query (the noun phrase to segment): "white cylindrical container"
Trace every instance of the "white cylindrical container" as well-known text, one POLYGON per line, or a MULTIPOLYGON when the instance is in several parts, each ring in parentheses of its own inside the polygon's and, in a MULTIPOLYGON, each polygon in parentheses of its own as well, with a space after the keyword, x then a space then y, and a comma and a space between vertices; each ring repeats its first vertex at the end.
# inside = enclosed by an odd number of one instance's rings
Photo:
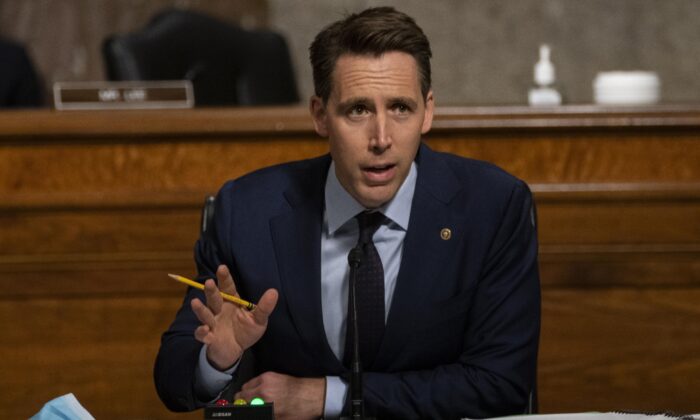
POLYGON ((653 104, 659 102, 660 92, 660 82, 656 73, 644 71, 614 71, 612 72, 602 72, 597 75, 593 84, 594 96, 594 100, 597 104, 616 105, 634 105, 653 104))

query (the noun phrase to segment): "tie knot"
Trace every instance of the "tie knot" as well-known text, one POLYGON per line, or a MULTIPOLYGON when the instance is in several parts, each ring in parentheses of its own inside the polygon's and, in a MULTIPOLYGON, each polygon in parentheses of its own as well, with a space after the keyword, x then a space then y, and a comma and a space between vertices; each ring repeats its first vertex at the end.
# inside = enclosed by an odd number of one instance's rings
POLYGON ((365 244, 372 242, 372 237, 382 223, 385 219, 385 216, 380 212, 368 212, 364 211, 355 216, 358 221, 359 227, 359 238, 358 243, 365 244))

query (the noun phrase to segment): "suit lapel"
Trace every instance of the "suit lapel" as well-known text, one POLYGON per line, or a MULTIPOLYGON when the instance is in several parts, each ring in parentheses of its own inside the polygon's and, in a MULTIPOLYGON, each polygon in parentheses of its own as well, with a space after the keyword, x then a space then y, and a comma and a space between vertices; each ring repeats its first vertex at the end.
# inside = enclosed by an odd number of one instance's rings
POLYGON ((412 205, 408 230, 404 241, 402 258, 395 291, 390 309, 384 336, 377 358, 373 367, 380 370, 387 368, 395 357, 402 349, 406 340, 411 336, 413 321, 421 313, 419 300, 423 297, 430 296, 433 289, 441 286, 435 283, 442 268, 453 254, 454 240, 445 240, 440 236, 443 228, 454 229, 457 216, 450 211, 450 201, 461 188, 448 165, 426 146, 422 145, 418 157, 418 177, 412 205))
POLYGON ((315 353, 315 358, 323 367, 338 363, 326 339, 321 306, 320 251, 320 242, 323 219, 324 185, 330 161, 330 157, 324 157, 314 164, 311 170, 298 176, 305 184, 298 187, 292 187, 285 192, 285 197, 291 209, 270 220, 270 224, 282 288, 280 295, 285 299, 292 319, 302 339, 307 345, 307 351, 315 353))

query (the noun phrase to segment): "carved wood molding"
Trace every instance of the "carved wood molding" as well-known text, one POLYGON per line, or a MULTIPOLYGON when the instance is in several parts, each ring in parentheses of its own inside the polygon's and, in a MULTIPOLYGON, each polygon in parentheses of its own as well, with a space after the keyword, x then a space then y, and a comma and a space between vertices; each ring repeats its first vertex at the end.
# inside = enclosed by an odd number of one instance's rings
MULTIPOLYGON (((0 111, 0 142, 48 140, 57 137, 64 138, 68 136, 75 138, 89 137, 96 138, 129 137, 134 136, 142 138, 197 135, 213 137, 244 135, 253 133, 259 137, 302 134, 315 135, 308 109, 304 107, 279 107, 205 108, 186 110, 90 111, 55 111, 47 110, 25 111, 0 111)), ((603 107, 597 106, 570 105, 553 108, 538 108, 513 106, 495 107, 436 107, 433 128, 427 137, 437 133, 448 133, 455 130, 466 132, 474 131, 529 130, 558 131, 562 129, 622 129, 659 127, 672 130, 679 129, 700 128, 700 106, 603 107)))

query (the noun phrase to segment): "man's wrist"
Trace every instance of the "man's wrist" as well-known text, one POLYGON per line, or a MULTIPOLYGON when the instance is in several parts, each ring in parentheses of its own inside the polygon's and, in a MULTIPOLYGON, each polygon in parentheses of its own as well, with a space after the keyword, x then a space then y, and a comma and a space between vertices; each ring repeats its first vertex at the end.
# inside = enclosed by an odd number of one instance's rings
POLYGON ((233 362, 223 365, 215 361, 210 355, 210 351, 211 347, 205 344, 204 349, 207 363, 212 367, 221 372, 226 372, 231 370, 237 365, 238 365, 242 357, 240 356, 234 359, 233 362))
POLYGON ((224 367, 219 366, 219 365, 210 358, 209 357, 208 353, 209 352, 205 353, 206 360, 209 365, 215 369, 221 372, 226 372, 234 370, 234 369, 239 363, 241 359, 240 357, 235 360, 234 361, 230 366, 224 367))
POLYGON ((231 381, 233 379, 232 375, 236 372, 239 364, 235 364, 230 368, 222 372, 211 363, 206 356, 206 344, 200 351, 199 360, 195 370, 195 390, 201 401, 205 402, 209 402, 216 398, 231 381))

